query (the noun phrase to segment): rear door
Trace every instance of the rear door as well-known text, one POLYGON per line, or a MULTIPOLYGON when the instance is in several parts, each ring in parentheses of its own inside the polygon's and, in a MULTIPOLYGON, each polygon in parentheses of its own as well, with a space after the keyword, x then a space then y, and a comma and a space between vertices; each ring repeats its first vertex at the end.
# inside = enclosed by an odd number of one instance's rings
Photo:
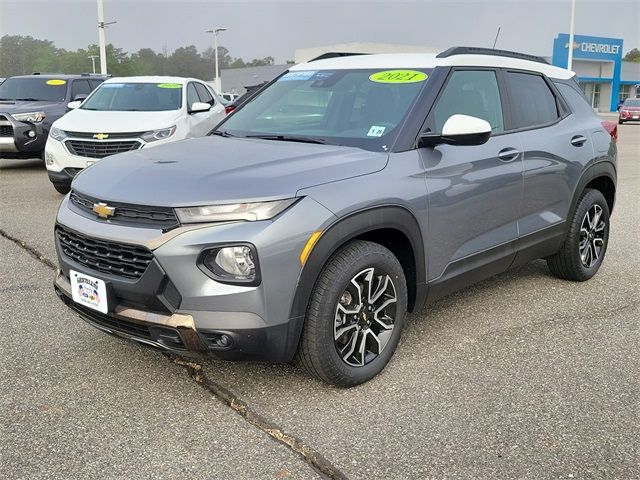
POLYGON ((487 143, 476 146, 439 145, 434 148, 420 148, 425 167, 429 204, 427 242, 429 253, 429 280, 441 282, 471 271, 480 266, 492 264, 494 268, 483 270, 488 275, 506 269, 513 259, 515 242, 518 236, 517 224, 522 202, 522 152, 521 135, 505 133, 503 95, 500 91, 497 72, 492 69, 455 69, 450 75, 427 120, 427 128, 440 133, 444 124, 451 115, 464 114, 484 119, 491 124, 493 132, 487 143))
POLYGON ((528 239, 534 243, 561 232, 563 223, 566 219, 574 191, 583 168, 593 157, 592 133, 593 125, 584 121, 584 115, 572 114, 553 84, 543 74, 520 71, 505 71, 504 75, 510 98, 510 127, 516 131, 522 132, 524 151, 523 161, 524 179, 523 208, 518 224, 519 234, 525 248, 528 239))

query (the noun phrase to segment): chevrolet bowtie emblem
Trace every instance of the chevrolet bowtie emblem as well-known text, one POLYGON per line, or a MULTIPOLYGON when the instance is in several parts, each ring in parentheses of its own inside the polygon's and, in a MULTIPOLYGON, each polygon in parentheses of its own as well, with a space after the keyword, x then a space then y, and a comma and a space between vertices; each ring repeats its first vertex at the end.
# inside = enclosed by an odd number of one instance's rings
POLYGON ((99 202, 94 204, 92 209, 99 217, 103 218, 107 218, 113 216, 115 211, 115 207, 108 206, 106 203, 99 202))
POLYGON ((100 140, 103 140, 109 137, 109 135, 107 134, 102 133, 98 133, 93 135, 93 138, 100 140))

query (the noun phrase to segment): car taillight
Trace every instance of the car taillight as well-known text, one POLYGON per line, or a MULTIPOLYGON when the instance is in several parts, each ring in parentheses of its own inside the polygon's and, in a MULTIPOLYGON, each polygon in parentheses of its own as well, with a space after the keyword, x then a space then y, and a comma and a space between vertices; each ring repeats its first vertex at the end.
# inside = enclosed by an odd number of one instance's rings
POLYGON ((617 140, 618 139, 618 135, 617 124, 613 122, 604 120, 606 121, 601 122, 602 125, 607 131, 610 135, 613 140, 617 140))
POLYGON ((227 105, 226 107, 225 105, 225 114, 229 114, 235 110, 235 106, 231 105, 227 105))

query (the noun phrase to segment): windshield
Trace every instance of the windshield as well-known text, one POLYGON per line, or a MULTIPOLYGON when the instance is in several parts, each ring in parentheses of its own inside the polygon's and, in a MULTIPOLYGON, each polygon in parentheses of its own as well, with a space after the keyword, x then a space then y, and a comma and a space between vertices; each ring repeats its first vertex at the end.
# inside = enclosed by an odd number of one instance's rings
POLYGON ((67 83, 65 80, 49 78, 35 77, 16 77, 9 78, 0 84, 0 100, 11 100, 40 101, 63 102, 66 97, 67 83))
POLYGON ((293 71, 286 73, 227 119, 219 128, 229 135, 249 137, 266 137, 278 140, 294 139, 299 142, 307 138, 322 143, 356 146, 371 150, 388 149, 395 138, 400 125, 426 82, 428 71, 375 69, 377 70, 339 70, 293 71))
POLYGON ((179 110, 182 105, 182 85, 175 83, 104 83, 93 92, 83 103, 80 109, 106 111, 158 111, 179 110))
POLYGON ((627 107, 640 107, 640 98, 635 98, 633 99, 626 99, 624 102, 624 106, 627 107))

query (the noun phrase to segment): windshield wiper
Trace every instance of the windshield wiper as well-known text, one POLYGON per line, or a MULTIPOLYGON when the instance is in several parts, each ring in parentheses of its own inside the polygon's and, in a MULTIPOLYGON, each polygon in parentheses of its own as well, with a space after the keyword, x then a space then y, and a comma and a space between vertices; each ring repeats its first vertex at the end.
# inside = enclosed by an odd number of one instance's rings
POLYGON ((44 101, 36 98, 16 98, 15 101, 44 101))
POLYGON ((233 137, 235 136, 231 134, 226 131, 220 130, 213 130, 207 135, 215 135, 223 137, 233 137))
POLYGON ((0 101, 14 101, 14 99, 8 98, 0 98, 0 101))
POLYGON ((285 141, 306 143, 323 144, 327 144, 326 140, 320 138, 300 136, 280 135, 268 134, 263 135, 248 135, 244 138, 254 138, 268 140, 285 141))

